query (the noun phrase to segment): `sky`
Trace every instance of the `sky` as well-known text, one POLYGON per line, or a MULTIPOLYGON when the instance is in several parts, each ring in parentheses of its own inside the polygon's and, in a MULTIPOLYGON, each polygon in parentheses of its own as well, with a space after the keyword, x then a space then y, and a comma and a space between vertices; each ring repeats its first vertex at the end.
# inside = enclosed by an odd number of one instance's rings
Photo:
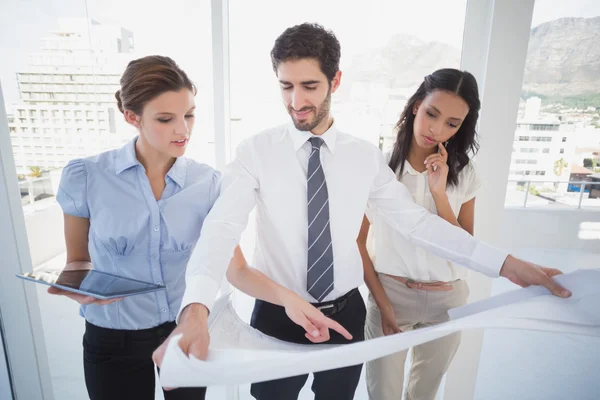
MULTIPOLYGON (((27 66, 27 55, 40 49, 40 39, 58 26, 57 22, 59 17, 83 17, 88 15, 102 22, 111 21, 124 27, 134 33, 137 54, 167 54, 176 60, 200 87, 209 88, 212 68, 211 43, 210 0, 145 0, 0 0, 0 54, 5 55, 0 63, 0 79, 7 104, 19 101, 15 73, 27 66)), ((461 48, 466 4, 467 0, 372 0, 363 4, 341 0, 306 0, 285 5, 283 0, 230 0, 230 31, 233 76, 245 57, 264 57, 258 65, 261 79, 271 73, 268 68, 268 53, 275 37, 287 27, 305 21, 319 22, 336 33, 342 44, 342 63, 354 53, 385 45, 393 34, 411 34, 424 41, 440 41, 461 48)), ((565 16, 591 17, 600 15, 600 0, 536 0, 532 26, 565 16)))

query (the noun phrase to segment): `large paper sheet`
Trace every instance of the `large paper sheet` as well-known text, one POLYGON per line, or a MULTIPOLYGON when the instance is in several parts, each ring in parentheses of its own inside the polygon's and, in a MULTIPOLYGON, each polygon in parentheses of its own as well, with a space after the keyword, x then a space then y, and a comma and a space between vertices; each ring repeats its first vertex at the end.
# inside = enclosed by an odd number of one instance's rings
POLYGON ((600 336, 600 269, 578 271, 557 277, 557 281, 574 293, 570 299, 561 299, 551 295, 546 289, 539 287, 520 289, 461 307, 450 311, 451 320, 442 324, 417 330, 347 345, 301 345, 284 342, 264 335, 240 320, 230 302, 229 295, 224 296, 217 301, 209 319, 211 341, 207 361, 201 361, 185 355, 177 345, 179 335, 170 340, 161 369, 161 384, 165 387, 178 387, 224 385, 235 385, 276 379, 359 364, 421 344, 461 330, 477 328, 501 328, 524 329, 593 336, 600 336))

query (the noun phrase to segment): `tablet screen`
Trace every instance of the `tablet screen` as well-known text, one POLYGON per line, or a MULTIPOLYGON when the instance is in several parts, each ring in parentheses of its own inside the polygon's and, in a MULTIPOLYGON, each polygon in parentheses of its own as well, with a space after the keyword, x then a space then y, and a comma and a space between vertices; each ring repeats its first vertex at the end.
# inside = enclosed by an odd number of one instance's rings
POLYGON ((41 270, 23 274, 21 277, 63 288, 67 290, 72 289, 77 292, 87 294, 91 296, 105 298, 117 297, 157 290, 164 289, 164 286, 154 284, 97 271, 93 270, 69 270, 63 271, 41 270))

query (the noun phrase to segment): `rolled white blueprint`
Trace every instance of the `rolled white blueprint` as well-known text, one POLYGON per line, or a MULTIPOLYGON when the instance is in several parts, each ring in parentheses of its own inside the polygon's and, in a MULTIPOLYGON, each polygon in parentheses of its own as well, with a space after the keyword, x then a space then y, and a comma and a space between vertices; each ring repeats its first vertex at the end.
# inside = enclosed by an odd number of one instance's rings
POLYGON ((243 322, 236 314, 227 295, 217 301, 209 319, 211 341, 207 361, 201 361, 185 355, 177 345, 179 335, 170 340, 162 365, 160 379, 163 387, 179 387, 225 385, 238 385, 247 383, 265 381, 359 364, 421 344, 461 330, 476 328, 501 328, 524 329, 594 336, 600 336, 600 269, 578 271, 556 277, 556 281, 571 291, 573 295, 568 299, 557 298, 541 287, 518 289, 449 311, 452 320, 439 325, 346 345, 301 345, 288 343, 266 336, 243 322))

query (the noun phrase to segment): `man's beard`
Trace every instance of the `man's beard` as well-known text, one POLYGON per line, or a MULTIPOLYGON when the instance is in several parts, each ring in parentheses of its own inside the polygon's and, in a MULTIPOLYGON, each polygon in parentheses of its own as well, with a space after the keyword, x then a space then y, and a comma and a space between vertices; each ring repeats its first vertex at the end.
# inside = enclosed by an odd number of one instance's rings
POLYGON ((325 99, 318 108, 312 107, 307 107, 297 111, 301 112, 311 110, 316 112, 315 118, 311 121, 307 119, 307 120, 301 122, 297 120, 293 117, 293 110, 290 105, 290 107, 288 107, 288 111, 296 128, 300 131, 311 131, 317 127, 328 115, 330 111, 331 99, 331 90, 329 90, 327 95, 325 99))

